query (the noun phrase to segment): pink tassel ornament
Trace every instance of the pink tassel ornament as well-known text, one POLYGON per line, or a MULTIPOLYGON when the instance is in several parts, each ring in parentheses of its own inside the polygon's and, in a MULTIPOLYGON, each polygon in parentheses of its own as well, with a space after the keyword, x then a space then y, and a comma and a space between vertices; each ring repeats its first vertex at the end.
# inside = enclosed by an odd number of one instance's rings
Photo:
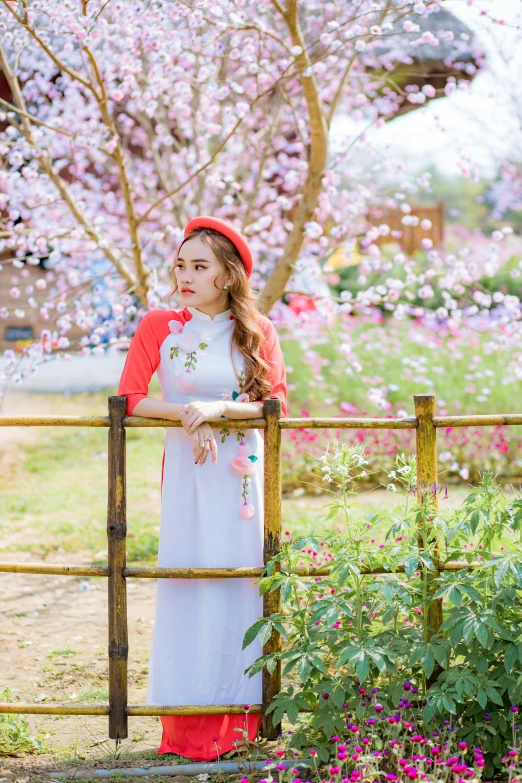
POLYGON ((243 476, 246 475, 253 475, 255 469, 253 463, 246 457, 236 457, 231 460, 230 464, 232 469, 237 473, 243 476))
POLYGON ((242 518, 246 520, 251 519, 255 512, 253 505, 249 503, 246 503, 241 506, 240 510, 240 514, 242 518))
POLYGON ((243 441, 238 444, 237 453, 238 457, 244 458, 248 458, 252 453, 252 448, 245 442, 243 441))

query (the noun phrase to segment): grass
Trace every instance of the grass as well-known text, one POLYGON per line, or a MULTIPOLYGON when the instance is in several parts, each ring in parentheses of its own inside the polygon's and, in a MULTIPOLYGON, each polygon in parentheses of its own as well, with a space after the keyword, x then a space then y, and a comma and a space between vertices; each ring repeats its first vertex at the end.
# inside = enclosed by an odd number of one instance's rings
MULTIPOLYGON (((3 546, 3 551, 37 551, 46 554, 62 549, 66 551, 89 551, 93 556, 93 562, 105 562, 105 554, 95 557, 106 545, 107 480, 108 470, 106 428, 41 427, 35 434, 35 442, 23 446, 22 457, 0 480, 0 524, 5 525, 8 520, 11 543, 3 546)), ((160 513, 160 478, 164 432, 159 429, 126 430, 127 448, 128 557, 131 561, 149 560, 157 550, 160 513)), ((77 395, 72 408, 84 414, 103 414, 107 407, 106 395, 77 395)))

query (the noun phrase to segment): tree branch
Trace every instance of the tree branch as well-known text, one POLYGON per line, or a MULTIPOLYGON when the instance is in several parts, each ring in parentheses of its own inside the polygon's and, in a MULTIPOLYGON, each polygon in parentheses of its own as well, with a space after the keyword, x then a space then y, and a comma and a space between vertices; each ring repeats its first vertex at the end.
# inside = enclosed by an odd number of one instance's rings
POLYGON ((297 12, 297 0, 288 0, 287 12, 283 17, 286 21, 293 45, 301 47, 302 53, 296 56, 296 60, 301 71, 301 82, 309 113, 311 146, 308 172, 301 199, 298 205, 293 222, 293 227, 288 236, 283 253, 257 301, 259 309, 266 314, 283 293, 287 282, 293 271, 303 244, 305 224, 313 219, 322 187, 322 181, 326 169, 328 156, 328 129, 323 105, 320 97, 318 84, 312 70, 297 12), (307 74, 303 73, 308 68, 307 74))
POLYGON ((136 287, 138 282, 132 273, 111 247, 107 241, 102 239, 88 219, 79 207, 72 196, 66 183, 55 169, 48 155, 36 142, 32 134, 24 99, 20 85, 17 78, 11 69, 3 48, 0 43, 0 67, 4 74, 8 83, 16 105, 22 109, 22 126, 13 123, 29 144, 39 152, 38 160, 43 171, 48 175, 79 224, 83 226, 90 239, 94 241, 116 268, 122 277, 131 285, 136 287))
POLYGON ((84 50, 91 63, 100 93, 98 104, 104 122, 111 134, 116 140, 116 146, 112 155, 118 168, 120 181, 127 217, 131 242, 131 249, 140 286, 143 290, 136 293, 142 298, 147 292, 147 278, 150 271, 143 261, 138 229, 138 222, 135 211, 132 191, 126 168, 125 161, 118 134, 108 108, 108 99, 104 83, 96 59, 90 49, 85 45, 84 50))
POLYGON ((274 133, 274 129, 278 121, 282 104, 281 93, 279 89, 277 93, 279 99, 274 112, 272 122, 267 124, 267 130, 265 134, 265 147, 258 162, 258 170, 252 193, 249 198, 246 207, 246 211, 242 219, 242 232, 248 224, 250 217, 263 177, 264 166, 270 150, 270 143, 274 133))
POLYGON ((20 26, 24 28, 46 53, 59 69, 69 75, 73 80, 77 81, 85 87, 89 92, 94 92, 92 84, 86 80, 77 72, 73 69, 68 67, 63 61, 58 58, 55 54, 37 34, 35 30, 30 25, 26 14, 25 19, 18 16, 8 0, 0 0, 4 6, 14 18, 20 26))

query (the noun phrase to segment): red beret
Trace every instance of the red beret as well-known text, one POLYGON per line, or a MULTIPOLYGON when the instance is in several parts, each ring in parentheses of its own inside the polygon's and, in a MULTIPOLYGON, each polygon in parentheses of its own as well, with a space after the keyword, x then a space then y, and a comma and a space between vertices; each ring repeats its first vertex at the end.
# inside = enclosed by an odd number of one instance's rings
POLYGON ((184 238, 186 238, 190 232, 197 228, 209 228, 218 231, 231 240, 237 249, 245 269, 248 278, 251 276, 253 265, 253 256, 247 241, 245 237, 230 223, 219 218, 208 216, 199 216, 190 220, 184 230, 184 238))

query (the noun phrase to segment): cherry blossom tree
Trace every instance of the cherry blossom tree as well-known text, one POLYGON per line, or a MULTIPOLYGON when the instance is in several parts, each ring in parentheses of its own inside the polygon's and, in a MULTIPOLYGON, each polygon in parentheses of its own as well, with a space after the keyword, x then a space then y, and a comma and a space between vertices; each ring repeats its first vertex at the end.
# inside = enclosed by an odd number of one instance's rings
POLYGON ((380 251, 375 239, 390 232, 389 227, 368 225, 369 206, 399 207, 410 220, 409 197, 430 188, 428 175, 395 183, 402 163, 383 163, 360 182, 349 166, 365 135, 349 139, 341 151, 331 155, 331 127, 337 113, 348 114, 378 128, 398 115, 456 91, 465 91, 485 60, 466 33, 456 38, 441 1, 363 0, 324 3, 317 0, 193 0, 0 0, 0 66, 11 96, 0 99, 0 149, 5 163, 0 169, 0 248, 10 256, 3 263, 17 269, 48 259, 50 268, 22 302, 20 287, 13 286, 14 313, 23 315, 25 307, 37 308, 50 325, 22 354, 30 361, 23 372, 18 367, 20 359, 10 350, 3 380, 20 380, 54 350, 73 347, 67 335, 73 325, 86 332, 78 342, 84 354, 104 352, 103 336, 113 332, 108 344, 120 344, 132 334, 134 321, 150 307, 161 307, 170 288, 167 271, 187 221, 196 214, 213 214, 232 221, 249 237, 257 262, 253 281, 261 310, 275 313, 285 292, 298 290, 302 271, 315 270, 345 241, 357 239, 364 258, 363 270, 382 273, 383 285, 341 297, 321 296, 304 315, 297 301, 295 313, 303 324, 328 322, 338 314, 364 312, 376 306, 387 308, 396 318, 425 315, 459 325, 466 313, 458 297, 487 266, 496 266, 496 245, 505 235, 498 231, 484 260, 470 273, 467 261, 439 253, 423 240, 430 268, 419 272, 411 258, 397 252, 391 265, 405 274, 390 274, 390 262, 380 251), (439 69, 436 79, 411 67, 417 53, 431 48, 439 69), (102 316, 92 290, 101 279, 106 287, 111 312, 102 316), (447 305, 436 313, 428 306, 434 285, 443 287, 447 305), (425 310, 410 303, 416 296, 427 301, 425 310))

